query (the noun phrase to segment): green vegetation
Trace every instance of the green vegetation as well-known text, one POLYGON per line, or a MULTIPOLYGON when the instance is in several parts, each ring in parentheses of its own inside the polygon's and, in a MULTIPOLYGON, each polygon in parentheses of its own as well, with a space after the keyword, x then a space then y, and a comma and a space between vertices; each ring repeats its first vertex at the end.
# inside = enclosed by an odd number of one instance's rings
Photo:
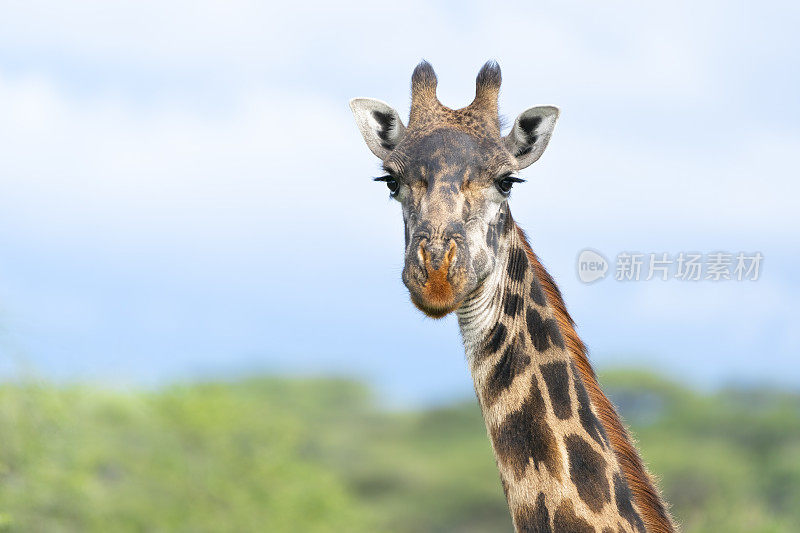
MULTIPOLYGON (((511 527, 483 424, 475 402, 418 412, 388 413, 377 409, 366 389, 356 383, 335 379, 303 380, 264 378, 234 382, 174 386, 157 391, 128 393, 88 387, 8 384, 0 386, 0 531, 174 531, 369 532, 510 531, 511 527)), ((603 376, 602 382, 633 428, 644 454, 686 531, 797 531, 800 526, 800 394, 738 388, 704 396, 648 374, 616 372, 603 376)))

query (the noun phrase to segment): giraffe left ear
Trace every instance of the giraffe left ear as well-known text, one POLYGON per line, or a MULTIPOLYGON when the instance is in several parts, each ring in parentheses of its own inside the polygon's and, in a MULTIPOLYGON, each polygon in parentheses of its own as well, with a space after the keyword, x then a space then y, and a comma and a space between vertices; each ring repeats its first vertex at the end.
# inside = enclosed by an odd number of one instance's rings
POLYGON ((505 146, 517 160, 520 169, 527 167, 539 159, 548 144, 559 114, 558 108, 551 106, 529 108, 517 117, 509 134, 503 138, 505 146))
POLYGON ((405 132, 405 127, 397 111, 387 104, 377 99, 363 98, 354 98, 349 102, 360 131, 370 150, 383 161, 388 156, 401 140, 405 132))

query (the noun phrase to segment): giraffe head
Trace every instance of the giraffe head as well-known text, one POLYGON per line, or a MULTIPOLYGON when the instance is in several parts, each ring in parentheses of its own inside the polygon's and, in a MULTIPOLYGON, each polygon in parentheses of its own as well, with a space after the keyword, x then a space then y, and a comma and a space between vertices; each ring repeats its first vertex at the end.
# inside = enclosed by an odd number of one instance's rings
POLYGON ((516 173, 535 162, 547 147, 558 115, 557 107, 532 107, 517 117, 509 134, 502 137, 498 109, 498 97, 501 81, 500 67, 494 62, 487 62, 477 75, 475 99, 466 107, 456 110, 441 105, 436 95, 437 78, 430 64, 422 61, 412 75, 412 98, 409 123, 405 126, 397 111, 382 101, 364 98, 353 99, 350 104, 361 132, 370 150, 381 160, 385 175, 375 179, 387 183, 392 198, 401 203, 405 228, 405 262, 402 277, 414 304, 429 316, 439 318, 456 309, 483 282, 496 266, 513 224, 507 202, 512 185, 523 181, 516 173))

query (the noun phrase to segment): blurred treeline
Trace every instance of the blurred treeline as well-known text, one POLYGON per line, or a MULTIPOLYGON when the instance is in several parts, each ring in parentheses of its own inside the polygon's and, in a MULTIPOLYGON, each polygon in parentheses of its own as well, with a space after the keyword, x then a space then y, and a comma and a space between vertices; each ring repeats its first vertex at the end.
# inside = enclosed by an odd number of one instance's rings
MULTIPOLYGON (((259 378, 231 382, 191 384, 144 392, 119 392, 89 386, 0 385, 0 531, 96 531, 445 532, 486 532, 512 530, 483 423, 475 401, 441 408, 402 413, 380 410, 365 386, 347 380, 259 378)), ((631 425, 651 470, 660 476, 662 488, 685 532, 800 531, 800 393, 735 388, 704 395, 646 373, 615 372, 602 375, 602 382, 631 425)))

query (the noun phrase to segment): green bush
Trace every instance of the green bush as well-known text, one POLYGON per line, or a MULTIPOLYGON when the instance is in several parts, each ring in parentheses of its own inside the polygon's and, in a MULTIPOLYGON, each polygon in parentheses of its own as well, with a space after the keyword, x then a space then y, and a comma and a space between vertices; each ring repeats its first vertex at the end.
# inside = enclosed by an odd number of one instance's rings
MULTIPOLYGON (((153 391, 122 392, 86 386, 0 385, 0 531, 312 531, 480 532, 511 530, 511 524, 481 417, 475 401, 417 412, 387 412, 376 408, 366 388, 347 380, 258 378, 233 382, 184 384, 153 391)), ((601 380, 610 396, 628 418, 646 461, 657 477, 685 532, 798 531, 800 511, 800 395, 766 390, 729 389, 710 394, 698 394, 652 375, 627 371, 603 374, 601 380)))

